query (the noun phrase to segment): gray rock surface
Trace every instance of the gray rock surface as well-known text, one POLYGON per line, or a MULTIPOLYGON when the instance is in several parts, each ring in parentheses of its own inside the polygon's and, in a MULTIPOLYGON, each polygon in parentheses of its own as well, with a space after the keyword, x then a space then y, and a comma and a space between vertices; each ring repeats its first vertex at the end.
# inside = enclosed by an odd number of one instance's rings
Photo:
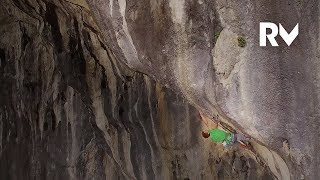
MULTIPOLYGON (((115 40, 103 41, 85 2, 72 0, 65 1, 59 0, 2 0, 0 6, 0 179, 8 180, 13 179, 272 179, 277 175, 271 172, 261 157, 249 151, 236 149, 226 149, 200 137, 202 127, 196 108, 189 104, 181 92, 176 92, 161 85, 148 76, 129 68, 118 59, 128 60, 109 48, 115 40)), ((147 50, 154 58, 149 66, 141 63, 140 71, 149 68, 151 77, 151 69, 163 75, 166 70, 153 68, 153 64, 163 55, 147 50)), ((160 14, 170 10, 165 6, 161 10, 154 4, 155 12, 160 14)), ((158 23, 159 27, 174 28, 169 24, 164 21, 158 23)), ((130 54, 131 64, 138 63, 135 54, 130 54)), ((145 34, 146 40, 153 40, 155 34, 145 34)), ((173 73, 166 77, 172 76, 171 84, 178 82, 173 73)), ((124 38, 120 42, 127 46, 129 41, 124 38)), ((124 52, 133 53, 132 49, 124 47, 124 52)), ((168 53, 167 63, 173 62, 168 53)), ((164 28, 153 29, 165 33, 164 28)), ((201 36, 195 35, 195 44, 201 36)), ((114 10, 114 14, 122 14, 118 10, 114 10)), ((265 152, 272 152, 267 149, 259 149, 265 152)), ((204 56, 211 57, 211 51, 204 56)), ((168 44, 164 40, 161 45, 168 44)), ((153 48, 161 48, 158 44, 153 48)), ((202 66, 210 68, 206 63, 202 66)), ((140 14, 131 14, 135 17, 140 14)), ((215 17, 214 13, 208 16, 215 17)), ((166 50, 173 48, 168 46, 166 50)))
MULTIPOLYGON (((87 0, 88 4, 94 14, 105 40, 116 58, 126 63, 129 67, 153 77, 164 85, 183 95, 193 105, 213 116, 219 115, 222 120, 249 134, 261 143, 278 153, 277 158, 271 157, 267 158, 285 165, 290 171, 291 179, 318 179, 320 170, 319 142, 320 112, 319 101, 320 97, 319 24, 319 0, 308 1, 294 0, 245 0, 241 1, 235 0, 181 0, 155 1, 141 0, 137 1, 129 0, 87 0), (277 37, 280 47, 259 47, 259 22, 265 21, 280 23, 289 31, 300 22, 300 34, 290 47, 277 37), (240 48, 236 40, 240 37, 246 39, 246 47, 240 48)), ((275 168, 279 170, 285 169, 282 165, 275 168)), ((285 176, 276 176, 280 178, 289 179, 285 176)), ((262 153, 260 156, 269 157, 262 153)))

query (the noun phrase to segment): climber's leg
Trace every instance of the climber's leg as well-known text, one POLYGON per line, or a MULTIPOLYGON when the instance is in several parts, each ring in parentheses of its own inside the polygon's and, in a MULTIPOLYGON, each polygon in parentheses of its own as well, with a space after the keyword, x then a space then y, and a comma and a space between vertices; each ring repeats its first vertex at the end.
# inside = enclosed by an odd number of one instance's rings
POLYGON ((236 135, 235 133, 235 137, 236 141, 244 145, 246 145, 251 138, 250 137, 246 135, 241 133, 237 133, 236 135))

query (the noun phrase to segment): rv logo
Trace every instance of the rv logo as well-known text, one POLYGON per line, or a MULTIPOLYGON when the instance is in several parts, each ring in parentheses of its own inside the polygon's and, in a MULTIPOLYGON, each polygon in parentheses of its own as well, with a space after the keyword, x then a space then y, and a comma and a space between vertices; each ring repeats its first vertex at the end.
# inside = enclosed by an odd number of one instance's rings
POLYGON ((275 38, 278 34, 279 33, 282 38, 286 43, 289 47, 291 45, 294 40, 295 40, 299 33, 299 24, 296 25, 293 30, 289 33, 285 30, 283 26, 279 23, 279 29, 278 26, 276 24, 269 22, 260 22, 260 46, 266 46, 267 42, 267 38, 268 39, 272 46, 279 46, 275 38), (271 33, 269 34, 267 34, 267 29, 271 29, 271 33))

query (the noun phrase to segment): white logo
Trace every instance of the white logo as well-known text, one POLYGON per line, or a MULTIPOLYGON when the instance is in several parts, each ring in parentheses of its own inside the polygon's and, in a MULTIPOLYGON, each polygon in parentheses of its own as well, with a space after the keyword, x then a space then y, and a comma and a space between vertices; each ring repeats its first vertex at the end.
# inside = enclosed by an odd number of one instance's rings
POLYGON ((279 30, 276 24, 269 22, 260 22, 260 46, 266 46, 267 42, 266 43, 267 37, 272 46, 279 46, 275 38, 278 34, 278 31, 280 34, 280 35, 286 43, 289 47, 298 35, 299 33, 299 24, 296 25, 293 30, 289 33, 287 33, 287 32, 279 22, 279 30), (268 28, 271 29, 271 33, 269 34, 267 34, 267 30, 268 28))

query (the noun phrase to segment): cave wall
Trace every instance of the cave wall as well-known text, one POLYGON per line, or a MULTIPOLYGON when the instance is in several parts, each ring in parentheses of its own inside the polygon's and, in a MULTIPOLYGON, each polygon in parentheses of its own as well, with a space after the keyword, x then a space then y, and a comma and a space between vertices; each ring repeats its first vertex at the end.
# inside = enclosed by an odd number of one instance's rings
POLYGON ((156 82, 147 75, 133 70, 114 57, 113 53, 100 35, 100 30, 96 25, 84 1, 4 0, 0 4, 0 148, 0 179, 169 179, 273 179, 273 175, 260 159, 251 152, 235 148, 226 149, 200 137, 202 126, 198 116, 198 111, 182 96, 156 82))
MULTIPOLYGON (((319 25, 319 0, 304 1, 296 0, 187 0, 150 1, 146 0, 86 0, 92 10, 104 37, 115 56, 132 68, 147 74, 176 92, 182 94, 193 105, 211 115, 216 116, 236 129, 252 136, 255 140, 276 152, 288 167, 279 169, 289 168, 291 179, 319 179, 320 160, 319 152, 320 102, 319 25), (259 22, 271 22, 277 24, 281 23, 289 33, 299 22, 299 35, 289 48, 282 39, 278 36, 279 47, 273 47, 269 44, 265 47, 259 47, 259 22), (245 45, 239 44, 239 38, 245 41, 245 45)), ((270 156, 273 162, 277 159, 270 156)))

